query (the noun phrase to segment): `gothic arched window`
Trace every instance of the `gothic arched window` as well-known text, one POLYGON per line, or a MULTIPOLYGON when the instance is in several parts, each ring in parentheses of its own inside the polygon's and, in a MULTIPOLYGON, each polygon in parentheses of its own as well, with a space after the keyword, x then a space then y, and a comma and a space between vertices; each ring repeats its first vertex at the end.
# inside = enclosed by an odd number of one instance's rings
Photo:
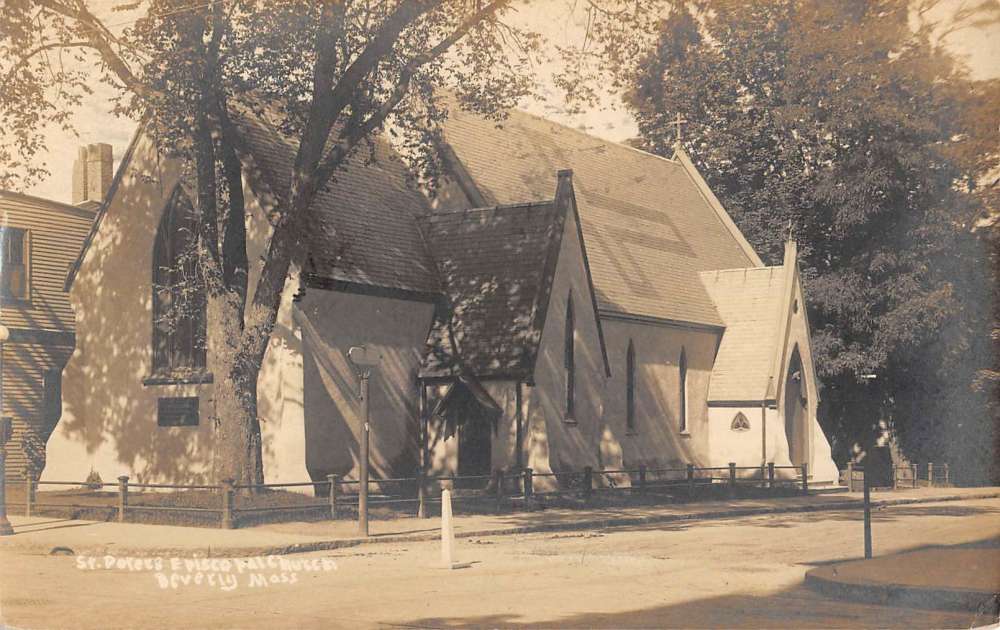
POLYGON ((188 198, 178 185, 164 211, 157 231, 153 252, 152 286, 153 334, 153 372, 169 372, 177 370, 204 368, 206 364, 206 303, 203 277, 198 264, 197 245, 197 218, 188 198))
POLYGON ((635 431, 635 407, 636 367, 635 348, 632 340, 630 339, 627 349, 626 360, 626 429, 629 431, 635 431))
POLYGON ((575 319, 573 299, 572 293, 569 293, 567 301, 565 326, 564 351, 564 365, 566 372, 566 420, 575 420, 575 319))
POLYGON ((679 362, 679 430, 682 432, 688 432, 688 412, 687 371, 687 362, 685 349, 682 346, 679 362))

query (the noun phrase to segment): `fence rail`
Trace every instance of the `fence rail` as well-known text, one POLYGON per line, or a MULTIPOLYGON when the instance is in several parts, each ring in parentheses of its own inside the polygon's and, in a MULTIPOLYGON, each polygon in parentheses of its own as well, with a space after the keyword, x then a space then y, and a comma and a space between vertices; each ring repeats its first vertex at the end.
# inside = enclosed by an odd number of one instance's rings
MULTIPOLYGON (((888 483, 874 484, 875 487, 908 488, 943 486, 950 486, 950 475, 949 464, 929 462, 923 465, 917 464, 893 465, 879 472, 884 472, 888 471, 891 475, 888 483)), ((851 492, 860 492, 863 488, 865 466, 849 462, 846 469, 843 473, 844 483, 851 492)))
MULTIPOLYGON (((415 503, 418 516, 426 516, 428 506, 440 504, 442 490, 449 489, 455 502, 473 509, 499 512, 511 509, 532 510, 538 502, 551 500, 588 501, 595 496, 667 496, 681 500, 692 500, 701 496, 734 495, 754 489, 764 492, 793 488, 797 492, 808 493, 808 466, 738 466, 732 463, 725 467, 639 467, 608 470, 581 469, 539 473, 527 468, 517 471, 496 470, 491 475, 449 475, 370 479, 367 484, 378 491, 369 495, 368 507, 412 510, 415 503)), ((229 480, 216 485, 192 484, 137 483, 122 475, 114 482, 35 481, 28 475, 23 482, 9 482, 24 488, 24 513, 30 516, 38 510, 84 510, 106 515, 110 512, 120 523, 141 514, 191 514, 201 519, 198 523, 230 528, 262 518, 301 518, 305 512, 326 519, 338 519, 359 507, 360 481, 329 474, 326 479, 303 482, 266 484, 237 484, 229 480), (44 487, 60 488, 40 503, 38 491, 44 487), (284 490, 312 487, 314 497, 284 490)))

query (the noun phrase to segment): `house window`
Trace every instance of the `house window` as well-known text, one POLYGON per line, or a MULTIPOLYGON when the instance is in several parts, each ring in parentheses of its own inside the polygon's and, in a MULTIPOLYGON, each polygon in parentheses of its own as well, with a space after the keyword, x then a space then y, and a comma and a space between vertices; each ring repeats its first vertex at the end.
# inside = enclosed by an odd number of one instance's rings
POLYGON ((0 298, 23 300, 28 299, 28 260, 27 231, 19 228, 0 227, 0 298))
POLYGON ((742 412, 738 412, 734 418, 731 425, 731 429, 734 431, 748 431, 750 428, 750 424, 748 419, 742 412))
POLYGON ((61 370, 57 369, 48 369, 43 374, 43 414, 46 421, 50 423, 54 423, 58 421, 61 415, 61 370))
POLYGON ((178 186, 164 211, 157 233, 153 253, 153 372, 169 372, 186 369, 204 368, 206 364, 205 336, 206 304, 203 277, 198 263, 197 246, 197 221, 191 203, 178 186))
POLYGON ((635 432, 635 377, 635 351, 633 342, 630 338, 627 350, 626 359, 626 428, 628 432, 635 432))
POLYGON ((566 314, 564 348, 564 366, 566 370, 566 420, 575 420, 575 318, 572 294, 568 295, 566 314))
POLYGON ((687 370, 687 362, 685 349, 682 346, 679 362, 679 428, 680 432, 684 433, 688 432, 688 413, 687 370))

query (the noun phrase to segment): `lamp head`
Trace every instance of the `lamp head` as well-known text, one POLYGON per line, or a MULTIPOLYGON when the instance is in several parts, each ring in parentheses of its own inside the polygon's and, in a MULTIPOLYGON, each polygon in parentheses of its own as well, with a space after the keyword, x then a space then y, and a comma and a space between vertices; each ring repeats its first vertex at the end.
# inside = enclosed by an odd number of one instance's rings
POLYGON ((382 357, 376 352, 363 345, 359 346, 351 347, 348 352, 348 357, 355 366, 362 367, 376 367, 379 363, 382 357))

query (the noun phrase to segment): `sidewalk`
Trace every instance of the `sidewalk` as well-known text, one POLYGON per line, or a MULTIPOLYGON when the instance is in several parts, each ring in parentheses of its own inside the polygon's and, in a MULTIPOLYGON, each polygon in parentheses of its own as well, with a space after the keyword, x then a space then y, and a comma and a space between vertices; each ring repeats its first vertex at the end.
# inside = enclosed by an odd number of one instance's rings
POLYGON ((841 562, 812 569, 805 575, 805 584, 812 589, 831 597, 897 607, 972 611, 994 620, 998 613, 998 595, 1000 591, 1000 538, 967 545, 931 547, 864 560, 841 562))
MULTIPOLYGON (((373 543, 433 540, 439 537, 439 519, 406 518, 370 521, 370 538, 359 538, 355 521, 293 522, 230 530, 158 525, 84 521, 39 517, 9 516, 16 535, 0 538, 0 550, 48 554, 58 547, 66 548, 65 553, 99 555, 240 557, 326 550, 373 543)), ((837 493, 794 497, 672 504, 623 510, 601 509, 579 510, 560 509, 492 515, 456 516, 455 537, 476 537, 645 525, 681 521, 695 521, 772 514, 862 509, 861 493, 837 493)), ((873 507, 977 499, 1000 498, 1000 487, 984 488, 926 488, 873 494, 873 507)))

